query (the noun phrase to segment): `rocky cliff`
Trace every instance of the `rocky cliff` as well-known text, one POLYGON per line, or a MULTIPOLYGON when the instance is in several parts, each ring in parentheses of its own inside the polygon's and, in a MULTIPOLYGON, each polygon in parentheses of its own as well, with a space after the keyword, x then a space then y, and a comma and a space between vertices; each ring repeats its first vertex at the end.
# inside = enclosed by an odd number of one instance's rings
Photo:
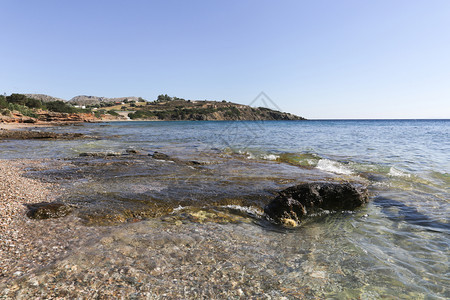
POLYGON ((0 115, 0 122, 7 123, 73 123, 90 122, 101 121, 97 118, 91 113, 64 113, 44 111, 40 111, 36 112, 37 118, 22 115, 20 112, 14 111, 6 115, 0 115))

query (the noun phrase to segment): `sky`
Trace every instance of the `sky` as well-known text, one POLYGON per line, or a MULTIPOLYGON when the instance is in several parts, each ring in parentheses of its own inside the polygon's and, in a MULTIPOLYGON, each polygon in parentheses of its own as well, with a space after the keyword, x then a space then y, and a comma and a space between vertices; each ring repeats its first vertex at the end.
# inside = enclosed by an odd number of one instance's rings
POLYGON ((234 0, 220 1, 204 0, 129 1, 101 0, 54 1, 0 0, 1 24, 0 29, 0 93, 41 93, 69 100, 76 95, 91 95, 109 97, 137 96, 153 101, 160 93, 187 99, 223 100, 259 106, 262 102, 257 97, 263 91, 270 99, 267 105, 311 119, 383 119, 450 118, 450 0, 417 1, 413 0, 341 1, 327 0, 296 1, 234 0))

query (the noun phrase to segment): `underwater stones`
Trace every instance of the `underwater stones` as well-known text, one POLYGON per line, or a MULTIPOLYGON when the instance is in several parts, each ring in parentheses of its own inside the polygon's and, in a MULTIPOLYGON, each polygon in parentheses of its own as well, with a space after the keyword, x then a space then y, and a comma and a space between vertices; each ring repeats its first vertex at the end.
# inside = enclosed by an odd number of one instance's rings
POLYGON ((293 228, 298 226, 298 222, 295 221, 295 220, 287 218, 281 218, 280 221, 283 226, 293 228))
POLYGON ((0 133, 0 140, 5 139, 23 140, 34 139, 56 139, 71 140, 75 139, 86 138, 85 134, 77 133, 58 133, 41 131, 29 130, 2 130, 0 133))
POLYGON ((278 196, 269 203, 264 209, 265 214, 270 220, 288 227, 295 227, 303 217, 313 214, 320 213, 324 211, 339 211, 352 210, 362 205, 368 201, 368 192, 366 188, 348 183, 335 183, 319 182, 317 183, 306 183, 290 187, 280 192, 278 196))
POLYGON ((41 219, 58 218, 63 217, 69 215, 72 211, 71 207, 62 203, 54 203, 43 202, 39 203, 31 204, 27 205, 28 210, 27 215, 29 218, 36 219, 41 219))
POLYGON ((123 153, 113 152, 84 152, 79 154, 80 157, 99 157, 116 156, 121 156, 122 154, 123 153))
POLYGON ((140 152, 138 150, 130 148, 131 149, 126 149, 125 153, 126 152, 128 154, 140 154, 140 152))
POLYGON ((171 160, 170 156, 169 156, 166 154, 155 151, 151 156, 152 156, 152 158, 160 160, 171 160))

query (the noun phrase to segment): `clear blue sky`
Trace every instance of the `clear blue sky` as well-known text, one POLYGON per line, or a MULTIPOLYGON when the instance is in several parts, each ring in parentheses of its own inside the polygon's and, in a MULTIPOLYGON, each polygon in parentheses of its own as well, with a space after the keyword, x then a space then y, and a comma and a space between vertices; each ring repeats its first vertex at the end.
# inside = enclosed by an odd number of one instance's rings
POLYGON ((0 8, 2 24, 0 28, 0 93, 42 93, 66 99, 82 94, 111 97, 140 96, 151 101, 162 93, 189 99, 228 100, 248 105, 262 90, 283 110, 310 118, 450 118, 450 0, 417 1, 413 0, 341 1, 330 0, 292 1, 232 1, 132 1, 83 1, 34 1, 0 0, 0 8))

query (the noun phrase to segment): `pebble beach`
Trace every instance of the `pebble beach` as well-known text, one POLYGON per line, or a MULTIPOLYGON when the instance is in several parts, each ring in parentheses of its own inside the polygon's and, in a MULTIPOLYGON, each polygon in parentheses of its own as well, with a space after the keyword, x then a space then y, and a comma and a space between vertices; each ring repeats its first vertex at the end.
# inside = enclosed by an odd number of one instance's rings
POLYGON ((27 204, 43 202, 52 202, 59 196, 62 191, 57 185, 24 177, 25 169, 40 168, 45 159, 41 161, 33 160, 0 160, 0 253, 0 298, 9 299, 16 298, 7 293, 15 289, 3 289, 2 286, 7 286, 13 281, 18 279, 46 266, 67 254, 69 248, 77 244, 81 229, 84 236, 90 229, 76 226, 68 226, 65 221, 55 220, 49 220, 43 223, 38 220, 29 219, 26 215, 27 209, 27 204))

